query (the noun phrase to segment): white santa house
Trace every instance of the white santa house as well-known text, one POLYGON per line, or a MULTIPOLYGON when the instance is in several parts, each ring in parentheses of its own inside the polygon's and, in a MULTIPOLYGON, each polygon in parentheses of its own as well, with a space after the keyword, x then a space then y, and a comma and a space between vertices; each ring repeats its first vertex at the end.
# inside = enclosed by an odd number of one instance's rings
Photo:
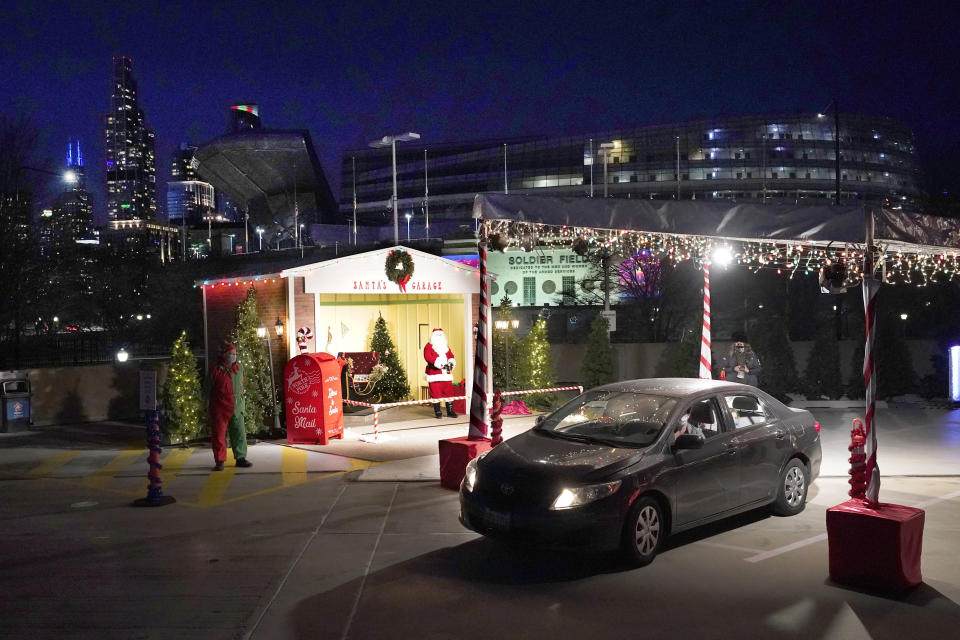
MULTIPOLYGON (((434 328, 443 327, 456 357, 456 366, 452 373, 455 383, 465 378, 467 391, 472 388, 474 353, 474 326, 478 319, 480 296, 479 271, 474 267, 446 258, 399 246, 264 273, 205 280, 199 284, 203 292, 205 347, 208 359, 216 354, 217 346, 233 328, 235 309, 251 286, 257 290, 261 325, 271 330, 275 375, 279 376, 287 359, 299 353, 296 337, 300 328, 309 327, 313 336, 307 343, 307 351, 332 353, 369 351, 375 323, 381 314, 386 322, 411 386, 411 395, 415 400, 428 397, 422 352, 434 328), (394 251, 405 251, 412 269, 411 277, 401 285, 387 277, 388 256, 394 251)), ((399 271, 403 270, 395 255, 390 265, 399 271)), ((488 272, 489 282, 495 277, 488 272)))

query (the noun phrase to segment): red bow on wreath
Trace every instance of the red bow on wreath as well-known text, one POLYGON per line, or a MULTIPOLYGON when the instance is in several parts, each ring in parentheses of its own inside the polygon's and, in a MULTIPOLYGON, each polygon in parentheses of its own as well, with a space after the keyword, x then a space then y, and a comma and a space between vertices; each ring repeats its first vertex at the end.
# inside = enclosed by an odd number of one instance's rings
POLYGON ((402 292, 406 292, 406 284, 412 279, 410 274, 401 276, 398 280, 397 283, 401 291, 402 292))

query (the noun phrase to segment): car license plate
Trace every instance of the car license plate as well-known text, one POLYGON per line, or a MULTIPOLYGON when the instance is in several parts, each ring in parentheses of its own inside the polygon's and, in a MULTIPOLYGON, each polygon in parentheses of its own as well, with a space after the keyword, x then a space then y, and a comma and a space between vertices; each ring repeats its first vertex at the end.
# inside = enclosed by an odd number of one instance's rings
POLYGON ((485 526, 488 528, 500 531, 508 531, 510 527, 510 514, 508 513, 496 511, 488 508, 484 508, 482 519, 485 526))

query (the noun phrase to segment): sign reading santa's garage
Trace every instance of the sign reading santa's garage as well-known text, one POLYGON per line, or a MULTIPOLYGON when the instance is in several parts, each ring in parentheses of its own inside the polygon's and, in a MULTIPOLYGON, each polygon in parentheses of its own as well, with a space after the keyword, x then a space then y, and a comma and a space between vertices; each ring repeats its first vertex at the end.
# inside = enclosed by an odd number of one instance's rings
POLYGON ((285 397, 284 404, 288 444, 327 444, 330 438, 343 438, 343 416, 341 390, 341 372, 344 362, 327 353, 302 354, 289 360, 284 370, 285 397))
POLYGON ((376 293, 409 294, 432 293, 465 294, 479 291, 478 274, 476 269, 448 259, 403 247, 396 247, 336 259, 285 271, 284 275, 301 275, 305 278, 304 291, 308 293, 376 293))

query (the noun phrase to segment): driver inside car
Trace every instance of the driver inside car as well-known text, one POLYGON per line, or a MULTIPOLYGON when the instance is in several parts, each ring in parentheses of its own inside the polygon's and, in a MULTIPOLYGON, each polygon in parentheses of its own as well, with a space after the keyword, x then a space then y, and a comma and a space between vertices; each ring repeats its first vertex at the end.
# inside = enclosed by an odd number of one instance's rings
POLYGON ((674 439, 684 434, 697 435, 704 438, 716 434, 716 425, 710 405, 706 402, 699 402, 684 412, 680 419, 680 424, 674 434, 674 439))

